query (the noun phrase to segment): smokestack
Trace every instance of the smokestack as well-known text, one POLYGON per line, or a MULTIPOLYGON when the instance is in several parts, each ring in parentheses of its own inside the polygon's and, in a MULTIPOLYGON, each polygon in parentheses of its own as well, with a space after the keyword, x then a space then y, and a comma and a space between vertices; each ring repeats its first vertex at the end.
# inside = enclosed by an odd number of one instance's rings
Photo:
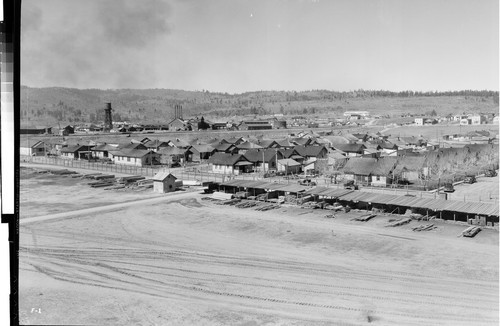
POLYGON ((112 129, 113 129, 112 120, 112 112, 111 103, 106 103, 106 105, 104 109, 105 110, 105 114, 104 129, 108 131, 112 129))

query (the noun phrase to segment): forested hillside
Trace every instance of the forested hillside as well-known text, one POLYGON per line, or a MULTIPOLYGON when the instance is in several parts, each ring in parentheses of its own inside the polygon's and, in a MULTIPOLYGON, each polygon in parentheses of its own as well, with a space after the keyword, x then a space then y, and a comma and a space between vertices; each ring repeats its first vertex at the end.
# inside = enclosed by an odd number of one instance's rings
POLYGON ((341 92, 322 90, 315 90, 298 92, 290 91, 263 91, 238 94, 218 93, 203 91, 190 91, 163 89, 126 89, 112 90, 55 88, 34 88, 23 86, 21 90, 21 115, 23 123, 34 124, 101 122, 105 103, 111 102, 114 112, 114 121, 125 120, 146 123, 168 122, 173 116, 173 106, 181 103, 185 117, 201 115, 219 121, 225 121, 231 118, 281 113, 286 116, 295 115, 340 115, 347 110, 365 110, 374 115, 397 116, 408 113, 435 112, 442 114, 469 112, 496 112, 498 107, 498 92, 488 91, 424 92, 403 91, 399 92, 358 90, 350 92, 341 92))

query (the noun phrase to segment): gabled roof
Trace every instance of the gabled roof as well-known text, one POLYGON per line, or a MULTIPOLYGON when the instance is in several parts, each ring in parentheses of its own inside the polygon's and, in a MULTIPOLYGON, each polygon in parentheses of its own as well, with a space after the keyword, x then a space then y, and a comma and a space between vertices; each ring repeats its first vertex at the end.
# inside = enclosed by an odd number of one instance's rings
POLYGON ((390 174, 396 165, 397 161, 397 157, 382 157, 380 158, 379 158, 373 169, 371 174, 374 175, 382 176, 386 176, 390 174))
POLYGON ((279 139, 281 140, 276 140, 276 143, 280 146, 278 147, 287 148, 291 148, 295 146, 295 144, 293 144, 287 139, 279 139))
POLYGON ((41 141, 36 139, 28 138, 26 139, 21 139, 20 143, 20 147, 27 148, 32 148, 42 146, 44 146, 44 142, 41 141))
MULTIPOLYGON (((275 149, 271 149, 259 150, 251 149, 253 150, 249 150, 244 154, 248 161, 252 162, 253 163, 259 163, 263 161, 268 162, 273 159, 274 159, 277 154, 277 152, 275 149)), ((282 154, 278 152, 278 155, 281 158, 282 154)))
POLYGON ((191 146, 186 150, 188 150, 193 149, 200 153, 210 153, 216 150, 211 145, 205 144, 196 144, 191 146))
POLYGON ((119 149, 122 150, 127 149, 131 149, 146 150, 147 148, 144 144, 140 143, 130 143, 126 145, 123 145, 119 146, 119 149))
POLYGON ((239 149, 247 150, 252 149, 262 149, 263 147, 259 145, 252 143, 248 141, 244 141, 246 142, 241 143, 235 146, 239 149))
POLYGON ((110 144, 101 144, 103 145, 99 145, 92 147, 91 151, 116 151, 117 149, 117 147, 109 145, 110 144))
POLYGON ((294 147, 295 151, 300 155, 304 157, 316 157, 323 151, 329 151, 323 146, 301 146, 299 145, 294 147))
POLYGON ((179 122, 183 124, 184 125, 188 124, 187 123, 187 122, 179 118, 175 118, 169 122, 168 125, 169 125, 173 123, 178 121, 179 122))
POLYGON ((328 152, 328 156, 329 158, 338 159, 347 159, 347 157, 340 152, 335 150, 328 152))
POLYGON ((258 143, 261 147, 265 148, 269 148, 273 146, 278 145, 276 141, 272 140, 263 139, 258 142, 258 143))
POLYGON ((222 143, 214 146, 215 151, 224 152, 230 149, 236 147, 232 144, 228 143, 222 143))
POLYGON ((336 135, 330 135, 328 136, 324 136, 323 138, 330 142, 330 143, 333 147, 335 144, 347 144, 351 142, 346 138, 344 136, 336 135))
POLYGON ((151 140, 143 144, 147 147, 145 148, 156 148, 162 146, 168 146, 168 141, 165 141, 157 139, 155 140, 151 140))
POLYGON ((298 138, 294 138, 290 139, 291 142, 296 144, 297 145, 301 145, 305 146, 311 143, 312 141, 312 139, 310 138, 304 138, 300 137, 298 138))
POLYGON ((397 150, 398 148, 398 146, 397 145, 390 142, 383 141, 378 144, 378 148, 382 149, 386 149, 397 150))
POLYGON ((370 175, 374 168, 377 163, 377 159, 373 158, 350 158, 346 164, 343 169, 344 173, 349 174, 362 175, 366 176, 370 175))
POLYGON ((223 142, 231 144, 241 143, 245 141, 246 140, 242 137, 233 137, 229 138, 225 138, 220 141, 223 142))
POLYGON ((170 173, 165 171, 160 171, 162 172, 158 172, 153 178, 152 177, 153 181, 163 181, 168 178, 173 178, 174 180, 177 179, 175 176, 170 173))
POLYGON ((180 139, 177 139, 173 140, 167 141, 171 144, 176 147, 182 148, 186 148, 190 146, 190 144, 186 141, 180 139))
POLYGON ((165 155, 184 155, 186 150, 180 148, 168 146, 169 147, 163 147, 157 151, 158 154, 165 155))
POLYGON ((366 146, 362 144, 355 144, 349 143, 351 144, 337 144, 332 147, 339 150, 340 150, 344 152, 358 153, 364 151, 362 150, 366 148, 366 146))
POLYGON ((245 156, 241 154, 237 154, 233 155, 227 153, 223 153, 217 152, 208 159, 208 163, 219 165, 223 165, 232 166, 238 162, 241 161, 248 161, 245 156))
POLYGON ((114 151, 110 151, 108 152, 114 156, 119 156, 128 157, 141 158, 148 154, 153 152, 151 150, 137 149, 121 149, 123 150, 114 151))
POLYGON ((65 152, 72 153, 82 150, 86 150, 90 147, 87 145, 73 145, 75 146, 70 146, 62 148, 61 151, 61 152, 65 152))
POLYGON ((290 158, 290 157, 295 155, 299 155, 295 149, 294 148, 290 148, 288 149, 280 149, 279 151, 284 154, 283 155, 284 158, 290 158))
POLYGON ((404 171, 418 171, 424 167, 425 166, 426 158, 425 156, 404 156, 398 158, 398 161, 394 170, 394 174, 398 174, 404 171))

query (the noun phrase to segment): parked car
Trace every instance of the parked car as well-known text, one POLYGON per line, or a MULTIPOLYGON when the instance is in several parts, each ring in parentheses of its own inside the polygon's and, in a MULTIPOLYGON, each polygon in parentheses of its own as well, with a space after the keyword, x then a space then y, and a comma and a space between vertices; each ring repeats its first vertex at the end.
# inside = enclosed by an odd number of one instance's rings
POLYGON ((451 193, 455 191, 453 184, 454 183, 448 183, 444 184, 444 186, 443 191, 449 193, 451 193))
POLYGON ((182 165, 178 162, 174 162, 170 164, 170 168, 180 167, 182 165))
POLYGON ((473 176, 466 176, 464 180, 464 183, 467 183, 472 184, 476 182, 476 180, 475 176, 471 175, 473 176))
POLYGON ((349 180, 345 182, 344 183, 344 189, 354 190, 358 190, 358 185, 355 184, 354 180, 349 180))
POLYGON ((488 177, 495 177, 497 174, 495 170, 488 170, 485 172, 485 176, 488 177))

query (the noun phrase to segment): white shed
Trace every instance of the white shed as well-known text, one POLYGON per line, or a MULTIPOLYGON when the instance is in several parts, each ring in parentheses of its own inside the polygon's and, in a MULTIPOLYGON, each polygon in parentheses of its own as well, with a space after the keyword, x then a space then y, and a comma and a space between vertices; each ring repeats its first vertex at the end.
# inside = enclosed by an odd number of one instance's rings
POLYGON ((171 192, 175 191, 175 181, 177 178, 170 173, 168 172, 158 172, 153 178, 153 186, 154 192, 163 193, 171 192))

